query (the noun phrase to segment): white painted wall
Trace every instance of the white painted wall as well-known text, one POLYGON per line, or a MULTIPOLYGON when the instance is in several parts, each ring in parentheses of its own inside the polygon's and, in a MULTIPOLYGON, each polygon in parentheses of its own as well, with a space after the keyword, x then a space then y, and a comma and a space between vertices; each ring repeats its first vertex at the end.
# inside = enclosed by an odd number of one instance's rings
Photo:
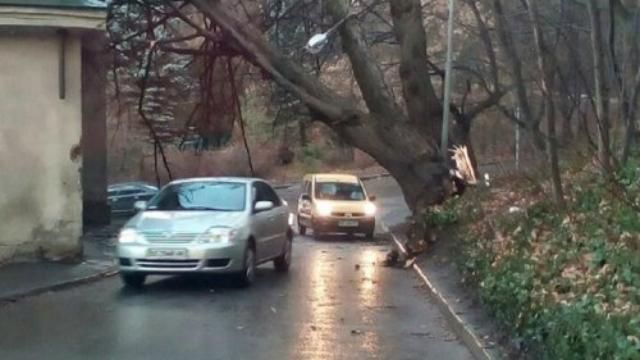
POLYGON ((81 132, 81 46, 79 38, 71 36, 67 39, 66 66, 66 99, 60 100, 58 91, 59 37, 54 33, 25 34, 0 32, 0 123, 0 263, 10 260, 40 256, 53 259, 77 255, 81 250, 80 240, 82 224, 81 154, 72 160, 71 150, 80 144, 81 132))

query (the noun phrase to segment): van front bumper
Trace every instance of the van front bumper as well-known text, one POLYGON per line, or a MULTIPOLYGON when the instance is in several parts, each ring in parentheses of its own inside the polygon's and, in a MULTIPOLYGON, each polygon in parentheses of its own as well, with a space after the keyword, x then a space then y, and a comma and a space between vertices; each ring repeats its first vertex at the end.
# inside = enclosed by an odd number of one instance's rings
POLYGON ((375 217, 363 217, 353 218, 328 216, 326 217, 314 217, 305 219, 301 217, 299 220, 301 224, 312 229, 314 232, 323 233, 362 233, 366 234, 374 232, 375 226, 375 217))

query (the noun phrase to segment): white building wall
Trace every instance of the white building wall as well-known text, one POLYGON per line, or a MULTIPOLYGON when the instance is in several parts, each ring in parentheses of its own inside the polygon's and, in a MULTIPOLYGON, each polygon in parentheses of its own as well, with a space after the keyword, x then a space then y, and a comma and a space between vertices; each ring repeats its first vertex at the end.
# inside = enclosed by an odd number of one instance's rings
POLYGON ((59 60, 60 38, 53 32, 29 33, 0 31, 0 127, 0 263, 21 258, 43 257, 53 259, 77 256, 81 250, 80 240, 82 225, 81 152, 79 148, 81 132, 81 42, 77 37, 68 36, 66 48, 66 99, 59 99, 59 60))

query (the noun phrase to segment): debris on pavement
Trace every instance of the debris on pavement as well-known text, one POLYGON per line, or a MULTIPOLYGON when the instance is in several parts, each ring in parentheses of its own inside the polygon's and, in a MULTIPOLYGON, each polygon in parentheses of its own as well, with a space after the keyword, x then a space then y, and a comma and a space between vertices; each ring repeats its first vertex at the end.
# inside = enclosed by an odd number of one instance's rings
POLYGON ((351 329, 351 334, 354 335, 360 335, 364 333, 362 331, 357 329, 353 329, 352 331, 351 329))
POLYGON ((428 332, 411 332, 410 334, 411 336, 420 337, 432 337, 431 333, 427 331, 428 332))
POLYGON ((355 264, 355 269, 356 271, 360 269, 360 265, 359 264, 355 264))
POLYGON ((392 267, 396 265, 398 261, 399 257, 399 252, 395 249, 388 252, 385 259, 383 263, 383 266, 388 267, 392 267))
POLYGON ((272 311, 275 315, 277 313, 277 309, 275 307, 271 307, 271 313, 272 311))

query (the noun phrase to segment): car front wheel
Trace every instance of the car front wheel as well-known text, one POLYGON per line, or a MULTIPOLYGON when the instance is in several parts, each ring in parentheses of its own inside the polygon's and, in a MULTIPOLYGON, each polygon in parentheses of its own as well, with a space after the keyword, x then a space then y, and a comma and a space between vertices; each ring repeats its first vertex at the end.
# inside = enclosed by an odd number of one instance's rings
POLYGON ((146 279, 146 275, 145 274, 133 273, 128 273, 124 272, 126 273, 121 273, 121 278, 126 287, 137 289, 138 289, 142 288, 144 284, 146 279))
POLYGON ((246 251, 245 251, 243 268, 242 272, 238 275, 239 279, 239 284, 244 287, 248 287, 255 282, 256 272, 256 255, 255 251, 253 247, 247 247, 246 251))

